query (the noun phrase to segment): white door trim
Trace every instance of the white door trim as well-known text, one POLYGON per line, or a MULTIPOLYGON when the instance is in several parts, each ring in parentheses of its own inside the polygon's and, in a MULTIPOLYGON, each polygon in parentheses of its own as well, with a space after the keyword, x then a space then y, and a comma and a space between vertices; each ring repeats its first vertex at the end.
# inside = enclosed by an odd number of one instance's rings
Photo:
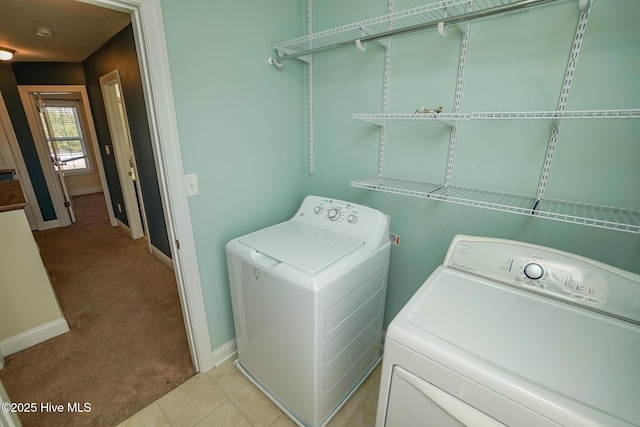
POLYGON ((184 181, 184 176, 166 42, 160 0, 77 0, 130 13, 135 39, 156 166, 170 244, 191 354, 194 365, 198 372, 204 372, 214 367, 207 319, 205 310, 191 220, 184 181))
POLYGON ((64 196, 51 160, 51 155, 47 146, 45 135, 38 116, 38 107, 35 101, 34 92, 39 92, 33 87, 18 86, 19 93, 35 145, 41 167, 47 186, 56 217, 55 220, 44 221, 40 229, 52 228, 71 225, 71 221, 64 205, 64 196))
MULTIPOLYGON (((0 427, 23 427, 17 415, 17 410, 16 412, 1 410, 0 408, 0 427)), ((0 382, 0 405, 4 406, 6 404, 11 404, 11 401, 8 396, 2 382, 0 382)), ((37 406, 32 409, 38 409, 37 406)), ((32 405, 36 405, 38 404, 29 404, 32 405)))
MULTIPOLYGON (((137 165, 131 145, 131 137, 126 112, 126 108, 119 71, 115 70, 100 77, 100 83, 113 149, 128 222, 129 233, 132 239, 138 239, 145 236, 146 223, 143 215, 145 211, 141 187, 137 175, 137 165), (115 82, 120 89, 123 114, 118 111, 114 111, 114 100, 112 95, 106 87, 115 82), (134 186, 133 177, 138 184, 134 186), (129 158, 134 164, 129 164, 129 158)), ((147 242, 150 249, 151 242, 147 232, 147 242)))
POLYGON ((16 174, 14 178, 20 181, 23 192, 28 203, 24 210, 29 222, 31 230, 38 229, 43 222, 42 216, 38 206, 37 200, 23 156, 5 103, 2 95, 0 92, 0 126, 4 129, 0 129, 3 139, 5 138, 12 156, 13 161, 15 162, 16 174))

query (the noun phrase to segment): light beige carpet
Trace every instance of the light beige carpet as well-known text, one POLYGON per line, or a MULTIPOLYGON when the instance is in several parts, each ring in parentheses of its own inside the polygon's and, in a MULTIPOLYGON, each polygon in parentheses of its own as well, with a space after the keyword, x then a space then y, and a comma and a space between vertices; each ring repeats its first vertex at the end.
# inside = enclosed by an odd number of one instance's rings
POLYGON ((114 426, 193 376, 195 372, 191 363, 174 273, 148 252, 145 239, 133 241, 120 229, 110 226, 102 193, 73 198, 78 222, 68 227, 34 233, 56 294, 70 328, 70 332, 7 357, 0 378, 13 402, 36 402, 39 411, 19 415, 24 427, 65 426, 114 426), (48 413, 40 410, 42 403, 63 404, 65 409, 62 413, 48 413), (90 404, 90 412, 69 413, 68 403, 90 404))

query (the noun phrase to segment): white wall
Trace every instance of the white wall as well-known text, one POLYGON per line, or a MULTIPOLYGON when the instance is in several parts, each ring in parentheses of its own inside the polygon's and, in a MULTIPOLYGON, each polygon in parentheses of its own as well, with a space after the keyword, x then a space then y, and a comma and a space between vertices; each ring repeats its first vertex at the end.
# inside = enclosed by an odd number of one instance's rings
POLYGON ((8 355, 68 331, 68 326, 64 319, 28 223, 24 211, 20 209, 0 213, 0 234, 3 240, 3 253, 0 259, 0 327, 0 354, 8 355))

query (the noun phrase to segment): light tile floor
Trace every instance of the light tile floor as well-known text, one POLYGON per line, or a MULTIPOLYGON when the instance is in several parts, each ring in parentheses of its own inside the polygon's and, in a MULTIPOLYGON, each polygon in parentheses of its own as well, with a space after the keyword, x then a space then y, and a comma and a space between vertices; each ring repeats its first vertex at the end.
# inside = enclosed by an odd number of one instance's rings
MULTIPOLYGON (((160 427, 208 427, 212 426, 229 427, 295 427, 296 425, 233 366, 233 359, 210 371, 197 375, 123 422, 117 427, 137 427, 141 426, 160 427)), ((328 427, 369 427, 374 426, 380 377, 381 365, 379 365, 359 389, 329 423, 328 427)))

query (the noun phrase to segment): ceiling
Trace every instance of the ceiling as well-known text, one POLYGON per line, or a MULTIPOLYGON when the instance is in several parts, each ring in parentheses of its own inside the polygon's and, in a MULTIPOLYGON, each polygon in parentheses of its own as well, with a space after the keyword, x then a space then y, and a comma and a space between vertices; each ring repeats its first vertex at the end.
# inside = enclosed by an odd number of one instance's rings
POLYGON ((0 0, 0 47, 6 47, 15 50, 13 62, 82 62, 131 22, 129 14, 84 3, 74 0, 0 0), (51 30, 54 34, 49 39, 36 35, 34 29, 40 27, 51 30))

